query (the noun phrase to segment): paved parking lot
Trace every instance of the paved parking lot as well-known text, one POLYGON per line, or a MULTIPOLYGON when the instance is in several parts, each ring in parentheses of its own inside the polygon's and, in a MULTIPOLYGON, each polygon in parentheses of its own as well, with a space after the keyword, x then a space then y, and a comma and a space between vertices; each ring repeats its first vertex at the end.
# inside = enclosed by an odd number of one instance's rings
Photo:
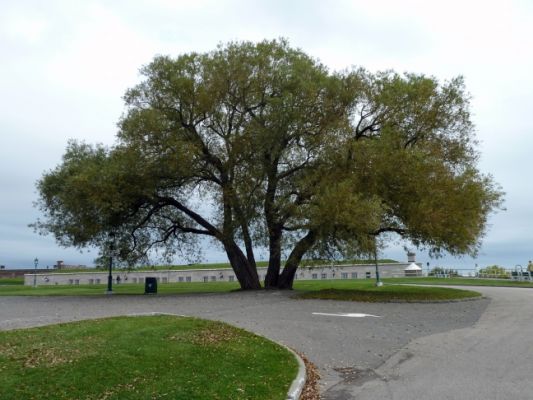
POLYGON ((0 329, 10 329, 83 319, 130 314, 157 312, 172 313, 225 321, 263 335, 303 353, 320 368, 322 393, 328 399, 355 398, 353 392, 376 378, 374 371, 415 339, 472 326, 486 310, 489 300, 430 304, 381 304, 310 300, 293 300, 290 292, 263 292, 166 296, 111 296, 83 297, 0 297, 0 329), (336 314, 372 314, 368 317, 354 316, 341 316, 336 314))

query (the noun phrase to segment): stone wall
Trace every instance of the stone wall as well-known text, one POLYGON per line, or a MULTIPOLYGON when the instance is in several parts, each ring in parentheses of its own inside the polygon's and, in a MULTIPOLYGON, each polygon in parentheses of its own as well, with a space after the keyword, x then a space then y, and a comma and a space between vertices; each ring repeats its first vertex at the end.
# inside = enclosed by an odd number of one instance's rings
MULTIPOLYGON (((24 269, 0 269, 0 278, 18 278, 22 277, 27 274, 32 274, 32 277, 35 270, 34 268, 28 268, 24 269)), ((53 270, 40 268, 41 269, 37 269, 37 273, 40 274, 42 273, 53 272, 53 270)))
MULTIPOLYGON (((155 277, 159 283, 190 282, 237 281, 233 269, 199 269, 175 270, 129 271, 113 270, 113 284, 117 284, 117 277, 120 277, 120 284, 127 284, 144 283, 146 277, 155 277)), ((299 280, 328 279, 375 279, 375 265, 371 264, 358 265, 303 266, 298 269, 295 279, 299 280)), ((36 284, 40 286, 49 285, 75 285, 98 284, 107 284, 108 272, 69 272, 57 273, 52 271, 48 273, 36 273, 36 284)), ((410 264, 406 263, 392 263, 388 264, 379 264, 380 277, 397 277, 404 276, 404 269, 410 264)), ((28 273, 24 275, 26 285, 34 285, 34 273, 28 273)), ((264 281, 267 268, 258 268, 259 280, 264 281)))

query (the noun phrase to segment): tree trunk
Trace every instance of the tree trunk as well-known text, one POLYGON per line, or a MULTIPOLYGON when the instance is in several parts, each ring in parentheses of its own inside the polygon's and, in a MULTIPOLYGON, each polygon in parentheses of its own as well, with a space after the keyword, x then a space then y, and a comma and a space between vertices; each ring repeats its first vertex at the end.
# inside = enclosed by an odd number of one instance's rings
POLYGON ((281 265, 281 229, 275 228, 270 230, 269 237, 269 263, 265 280, 265 288, 268 289, 277 288, 278 284, 281 265))
POLYGON ((245 245, 246 255, 249 263, 255 271, 257 267, 253 249, 253 243, 251 235, 248 227, 249 219, 245 217, 241 205, 240 201, 238 197, 233 189, 227 191, 228 194, 226 196, 228 202, 231 198, 231 203, 233 207, 235 215, 240 226, 242 231, 243 239, 245 245))
POLYGON ((224 247, 231 265, 239 282, 242 290, 254 290, 261 289, 261 287, 256 269, 251 266, 243 252, 235 242, 231 241, 224 241, 224 247))
POLYGON ((253 247, 253 243, 247 224, 246 226, 246 222, 241 219, 241 228, 243 236, 243 240, 245 245, 247 259, 250 266, 254 271, 257 271, 257 266, 254 254, 253 247))
POLYGON ((265 155, 265 160, 267 163, 268 174, 267 175, 267 186, 265 195, 264 206, 265 217, 269 238, 269 263, 265 280, 265 289, 277 288, 281 264, 281 241, 282 231, 281 226, 277 220, 277 214, 275 204, 275 197, 278 183, 277 176, 279 157, 275 152, 267 152, 265 155))
POLYGON ((303 257, 308 250, 312 247, 316 240, 317 234, 311 229, 295 246, 290 255, 285 265, 282 273, 279 278, 278 285, 278 289, 293 289, 293 284, 294 278, 298 267, 303 257))

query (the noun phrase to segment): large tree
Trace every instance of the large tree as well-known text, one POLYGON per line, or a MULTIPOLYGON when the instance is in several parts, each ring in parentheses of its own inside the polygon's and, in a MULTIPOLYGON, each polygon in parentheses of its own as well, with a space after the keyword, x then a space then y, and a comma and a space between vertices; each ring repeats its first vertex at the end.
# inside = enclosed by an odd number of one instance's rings
POLYGON ((285 41, 266 41, 259 43, 232 43, 205 54, 190 53, 173 58, 157 57, 141 71, 145 79, 125 94, 126 110, 120 122, 116 145, 110 148, 71 141, 61 164, 38 181, 39 204, 46 218, 34 224, 41 232, 52 233, 62 245, 81 247, 95 245, 104 248, 107 234, 112 231, 118 235, 121 258, 132 263, 156 249, 171 257, 177 251, 194 250, 198 237, 209 237, 224 249, 243 289, 260 288, 253 249, 265 246, 269 252, 269 266, 264 285, 273 288, 291 288, 298 265, 306 253, 351 255, 373 250, 378 235, 391 232, 437 254, 445 250, 453 254, 475 253, 486 228, 487 216, 500 205, 502 194, 491 178, 478 172, 476 144, 470 119, 468 98, 461 78, 440 84, 435 78, 411 74, 399 75, 391 71, 373 74, 361 69, 336 74, 285 41))

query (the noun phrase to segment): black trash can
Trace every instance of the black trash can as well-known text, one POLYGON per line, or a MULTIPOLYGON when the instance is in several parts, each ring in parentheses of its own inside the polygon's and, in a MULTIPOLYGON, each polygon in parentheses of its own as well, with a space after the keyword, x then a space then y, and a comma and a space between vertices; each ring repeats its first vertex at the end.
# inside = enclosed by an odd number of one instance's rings
POLYGON ((145 282, 145 294, 156 294, 157 292, 157 279, 154 277, 146 277, 145 282))

